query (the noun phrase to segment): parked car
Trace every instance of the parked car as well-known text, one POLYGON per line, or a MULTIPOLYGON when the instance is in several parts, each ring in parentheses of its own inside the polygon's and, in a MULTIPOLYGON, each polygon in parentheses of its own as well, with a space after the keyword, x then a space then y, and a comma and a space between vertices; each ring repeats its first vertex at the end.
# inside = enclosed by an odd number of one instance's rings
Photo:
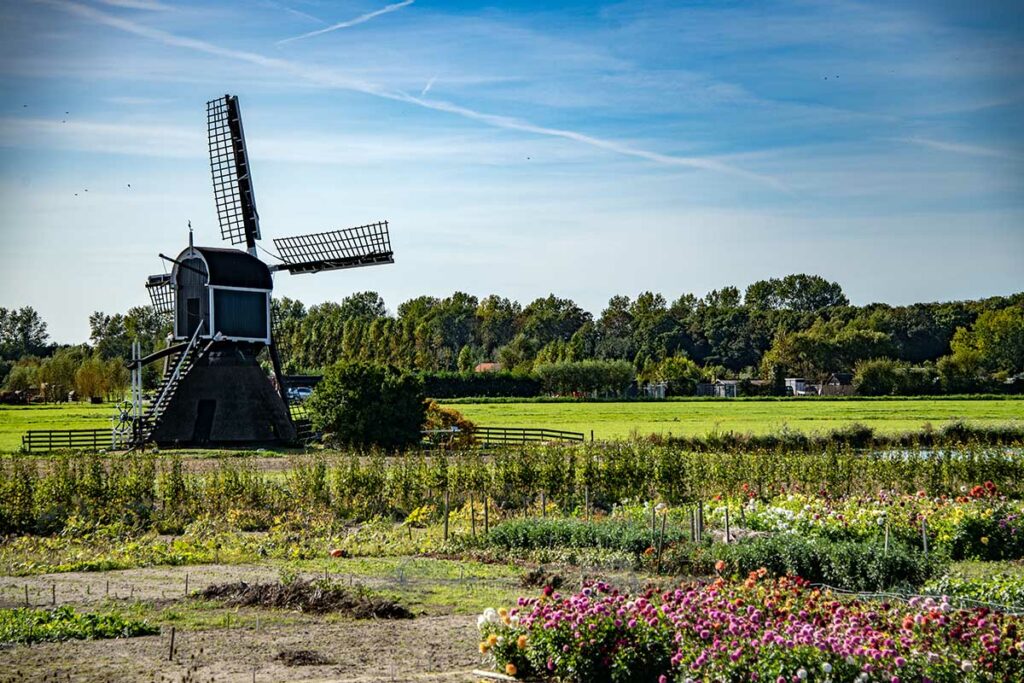
POLYGON ((288 398, 291 400, 300 401, 304 401, 312 395, 313 389, 310 387, 290 387, 287 391, 288 398))

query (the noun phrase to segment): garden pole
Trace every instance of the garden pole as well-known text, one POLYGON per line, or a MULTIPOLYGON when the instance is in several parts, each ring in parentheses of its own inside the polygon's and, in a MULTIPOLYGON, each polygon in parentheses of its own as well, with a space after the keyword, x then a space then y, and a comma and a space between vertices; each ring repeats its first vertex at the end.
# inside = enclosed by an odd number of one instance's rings
POLYGON ((544 491, 542 490, 540 494, 542 514, 542 518, 546 518, 546 496, 544 491))
POLYGON ((704 513, 703 502, 702 500, 698 502, 698 518, 697 522, 698 532, 698 540, 702 542, 703 541, 704 521, 704 513))
POLYGON ((887 556, 889 550, 890 532, 890 528, 887 522, 885 527, 884 542, 884 554, 887 556))
POLYGON ((726 504, 725 511, 725 543, 730 543, 730 523, 729 508, 726 504))
POLYGON ((928 556, 928 546, 927 527, 926 518, 922 518, 921 526, 922 532, 922 536, 923 550, 926 559, 928 556))
POLYGON ((656 518, 657 512, 653 499, 651 503, 652 545, 656 545, 657 541, 657 520, 656 518))
POLYGON ((189 591, 189 575, 187 572, 185 575, 185 584, 184 593, 187 598, 189 591))
POLYGON ((54 606, 56 605, 56 586, 55 582, 51 584, 51 605, 54 606))
POLYGON ((656 569, 660 574, 660 566, 664 544, 665 531, 666 527, 667 514, 662 516, 660 534, 658 539, 656 569))
POLYGON ((474 538, 476 537, 476 525, 475 508, 475 504, 474 497, 472 491, 469 494, 469 498, 471 518, 471 531, 474 538))
POLYGON ((29 597, 29 589, 27 584, 24 585, 25 601, 25 605, 27 608, 30 604, 29 597))
POLYGON ((176 630, 174 626, 171 627, 169 651, 168 661, 173 661, 175 640, 176 630))
POLYGON ((485 492, 483 501, 484 507, 484 531, 485 535, 489 533, 489 497, 485 492))
POLYGON ((690 532, 690 537, 691 543, 696 543, 696 538, 695 515, 693 508, 688 509, 689 514, 690 532))
POLYGON ((443 503, 444 501, 444 512, 443 535, 444 542, 447 543, 449 535, 449 493, 447 489, 445 489, 443 503))

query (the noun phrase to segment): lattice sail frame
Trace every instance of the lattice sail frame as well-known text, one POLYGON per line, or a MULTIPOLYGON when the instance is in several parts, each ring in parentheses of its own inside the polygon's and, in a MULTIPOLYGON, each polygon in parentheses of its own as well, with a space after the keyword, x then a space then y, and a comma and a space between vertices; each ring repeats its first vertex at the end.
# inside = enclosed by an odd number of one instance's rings
POLYGON ((286 270, 294 274, 319 272, 330 270, 391 263, 394 262, 387 221, 383 221, 347 229, 272 240, 284 264, 272 267, 275 270, 286 270))
POLYGON ((260 236, 258 215, 256 211, 251 178, 237 97, 226 95, 207 103, 208 140, 212 178, 217 214, 223 238, 235 245, 245 244, 252 249, 260 236))
POLYGON ((154 310, 159 314, 172 314, 174 311, 174 292, 170 274, 160 274, 147 277, 146 287, 154 310))

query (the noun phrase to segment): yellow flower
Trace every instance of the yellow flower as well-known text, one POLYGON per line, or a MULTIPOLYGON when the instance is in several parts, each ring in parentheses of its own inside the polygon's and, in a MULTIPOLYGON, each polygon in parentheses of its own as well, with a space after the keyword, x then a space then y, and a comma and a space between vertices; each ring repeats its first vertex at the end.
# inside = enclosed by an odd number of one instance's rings
POLYGON ((510 676, 515 676, 517 672, 517 667, 511 662, 506 664, 505 669, 506 674, 510 676))
POLYGON ((526 648, 527 642, 527 635, 520 635, 517 640, 517 645, 518 649, 522 650, 526 648))
POLYGON ((479 644, 479 650, 481 654, 486 654, 488 651, 490 647, 487 641, 484 641, 479 644))
POLYGON ((496 644, 498 639, 497 635, 493 634, 490 634, 487 639, 488 646, 492 647, 496 644))
POLYGON ((989 538, 986 536, 984 536, 980 538, 980 542, 983 544, 987 545, 989 542, 989 538))
POLYGON ((508 614, 508 610, 503 607, 498 609, 498 615, 501 617, 506 617, 508 614))

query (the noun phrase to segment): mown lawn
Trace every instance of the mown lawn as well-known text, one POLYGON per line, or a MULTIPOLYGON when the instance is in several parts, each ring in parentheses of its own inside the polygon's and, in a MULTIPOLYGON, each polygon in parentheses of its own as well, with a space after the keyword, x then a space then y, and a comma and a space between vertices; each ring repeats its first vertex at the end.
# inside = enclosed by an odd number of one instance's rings
POLYGON ((57 404, 22 406, 0 405, 0 451, 15 451, 20 448, 22 435, 28 430, 69 429, 95 429, 111 427, 113 422, 109 419, 117 413, 114 404, 70 403, 72 404, 57 404))
MULTIPOLYGON (((764 401, 714 401, 458 404, 453 407, 481 426, 541 427, 582 432, 588 435, 592 429, 596 439, 626 438, 635 432, 640 435, 704 435, 710 432, 769 433, 785 429, 807 432, 822 432, 854 422, 866 424, 883 433, 918 430, 927 422, 936 427, 953 420, 963 420, 977 425, 1024 424, 1024 400, 914 399, 822 401, 810 399, 764 401)), ((0 452, 18 451, 22 433, 32 429, 107 428, 116 409, 110 404, 93 405, 83 403, 24 406, 0 406, 0 452)))
POLYGON ((1024 424, 1024 400, 869 400, 819 401, 808 398, 781 401, 700 401, 617 403, 525 403, 461 404, 452 406, 478 425, 513 427, 541 427, 582 432, 589 436, 591 429, 597 439, 626 438, 633 433, 688 436, 703 435, 713 431, 764 434, 786 429, 805 432, 822 432, 856 422, 865 424, 884 434, 921 429, 926 422, 936 427, 954 420, 963 420, 977 425, 1024 424))

